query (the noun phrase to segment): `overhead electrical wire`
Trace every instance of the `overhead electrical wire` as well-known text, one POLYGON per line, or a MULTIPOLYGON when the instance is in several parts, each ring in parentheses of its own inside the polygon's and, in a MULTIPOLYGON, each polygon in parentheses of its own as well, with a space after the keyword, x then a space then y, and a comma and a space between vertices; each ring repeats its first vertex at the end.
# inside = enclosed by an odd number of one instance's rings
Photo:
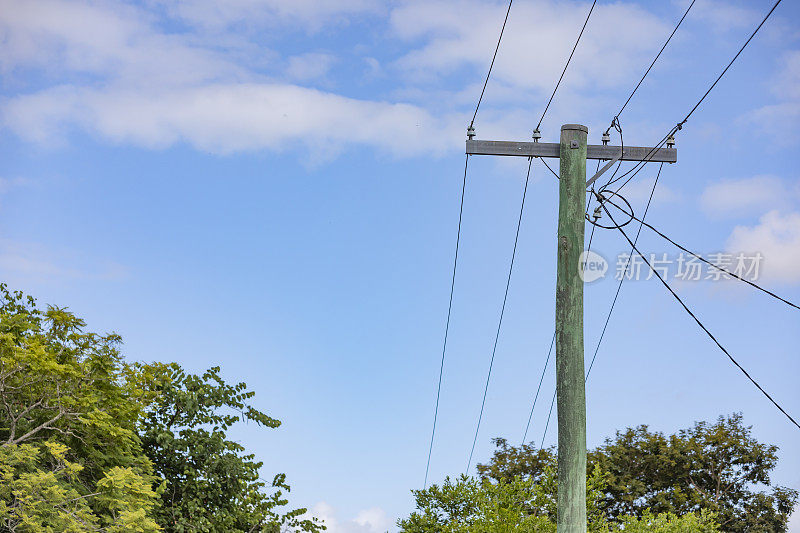
MULTIPOLYGON (((800 425, 741 365, 717 339, 689 308, 680 297, 664 279, 662 275, 657 270, 653 268, 648 260, 641 253, 634 243, 630 239, 622 227, 616 227, 634 250, 665 287, 699 326, 728 358, 762 393, 782 413, 796 426, 800 429, 800 425)), ((614 219, 609 210, 603 205, 604 210, 615 224, 614 219)))
POLYGON ((438 381, 433 424, 426 466, 424 484, 424 488, 426 488, 435 433, 438 415, 438 409, 440 397, 445 356, 451 316, 454 290, 456 275, 460 242, 464 202, 469 156, 470 155, 466 155, 462 185, 458 221, 457 237, 456 241, 451 282, 447 315, 443 344, 439 376, 438 381))
POLYGON ((549 421, 550 423, 552 413, 556 398, 557 392, 557 387, 553 393, 546 423, 542 438, 540 444, 540 450, 544 448, 545 439, 549 426, 549 421))
POLYGON ((536 129, 540 127, 549 108, 571 61, 583 34, 597 2, 597 0, 594 0, 584 22, 577 39, 563 69, 554 89, 540 118, 538 123, 536 129))
MULTIPOLYGON (((776 1, 737 52, 705 92, 682 120, 675 125, 662 139, 657 145, 650 150, 643 160, 639 162, 627 172, 619 177, 624 177, 635 171, 648 162, 654 153, 673 135, 678 131, 682 129, 689 119, 704 101, 738 58, 747 46, 766 22, 781 2, 783 0, 776 0, 776 1)), ((630 176, 621 186, 617 188, 617 192, 629 182, 634 176, 630 176)))
MULTIPOLYGON (((625 268, 620 279, 609 310, 606 317, 602 330, 597 342, 589 367, 586 372, 585 381, 587 381, 597 357, 601 344, 603 340, 621 290, 622 285, 625 279, 629 265, 629 263, 625 263, 625 268)), ((647 216, 661 173, 663 166, 663 162, 659 167, 658 172, 654 181, 642 218, 633 243, 637 243, 644 223, 643 219, 647 216)), ((632 247, 629 257, 634 252, 632 247)), ((593 223, 593 228, 596 226, 593 223)))
POLYGON ((521 445, 525 444, 533 414, 541 389, 543 381, 554 346, 556 336, 556 332, 554 330, 550 346, 537 389, 525 429, 521 445))
POLYGON ((479 98, 472 118, 469 127, 472 128, 475 120, 485 92, 499 49, 509 16, 513 0, 509 0, 508 6, 498 39, 496 47, 487 73, 479 98))
MULTIPOLYGON (((674 28, 648 67, 635 87, 614 117, 614 118, 618 119, 625 109, 659 58, 681 25, 697 0, 692 0, 675 27, 674 28)), ((611 126, 605 131, 607 132, 610 130, 611 126)))
POLYGON ((671 244, 683 251, 693 256, 699 260, 728 275, 753 287, 794 308, 800 310, 800 306, 784 298, 769 290, 762 287, 757 284, 705 259, 700 255, 688 249, 675 241, 651 225, 636 217, 633 213, 629 213, 622 207, 618 205, 609 199, 608 202, 609 203, 642 225, 648 228, 671 244))
POLYGON ((508 296, 520 231, 526 196, 531 171, 532 161, 530 157, 522 197, 514 241, 513 249, 509 266, 506 285, 497 328, 495 337, 481 405, 480 411, 473 441, 465 474, 468 474, 475 448, 478 436, 483 414, 495 356, 508 296))

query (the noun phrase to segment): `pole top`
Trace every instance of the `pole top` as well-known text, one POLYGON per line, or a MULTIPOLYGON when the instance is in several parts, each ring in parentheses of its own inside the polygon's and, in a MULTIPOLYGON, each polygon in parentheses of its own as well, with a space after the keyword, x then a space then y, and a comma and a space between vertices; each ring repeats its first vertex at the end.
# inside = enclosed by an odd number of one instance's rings
POLYGON ((577 124, 564 124, 561 128, 562 131, 569 130, 573 130, 582 131, 588 134, 588 127, 583 125, 577 124))

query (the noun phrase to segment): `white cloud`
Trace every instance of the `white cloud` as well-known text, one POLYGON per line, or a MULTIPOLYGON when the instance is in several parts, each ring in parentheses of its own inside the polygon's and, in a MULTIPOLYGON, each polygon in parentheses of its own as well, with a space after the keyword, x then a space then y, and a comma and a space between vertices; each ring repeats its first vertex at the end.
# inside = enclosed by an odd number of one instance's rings
POLYGON ((163 33, 154 30, 147 13, 126 4, 113 1, 102 3, 82 1, 48 0, 31 0, 23 2, 0 0, 0 34, 3 40, 3 53, 0 57, 0 66, 5 73, 21 68, 40 67, 50 76, 73 76, 86 73, 99 76, 102 81, 113 81, 131 88, 207 82, 225 77, 229 79, 245 77, 245 73, 240 67, 227 60, 218 52, 193 45, 183 36, 163 33))
POLYGON ((788 527, 788 533, 800 533, 800 512, 796 511, 790 516, 788 527))
POLYGON ((789 207, 793 199, 800 199, 800 190, 796 186, 794 191, 778 177, 766 175, 762 175, 738 180, 724 180, 707 186, 700 198, 701 207, 710 215, 733 217, 789 207))
MULTIPOLYGON (((397 36, 410 41, 421 40, 425 43, 399 60, 399 65, 407 71, 418 76, 436 79, 467 64, 484 73, 494 49, 507 4, 500 1, 490 2, 471 0, 456 2, 411 0, 391 12, 391 25, 397 36)), ((550 91, 562 68, 589 9, 589 2, 536 0, 514 6, 493 71, 492 83, 542 92, 550 91)), ((593 86, 608 87, 632 81, 652 54, 657 45, 669 31, 667 25, 637 5, 617 2, 597 5, 563 84, 564 88, 593 86)))
POLYGON ((0 177, 0 194, 6 193, 15 188, 24 187, 32 185, 33 181, 29 179, 24 177, 17 176, 12 178, 0 177))
POLYGON ((45 142, 61 134, 73 125, 114 141, 159 148, 185 141, 198 149, 221 154, 245 150, 268 149, 281 150, 301 143, 317 154, 333 154, 349 144, 367 144, 394 155, 437 154, 461 146, 461 133, 464 117, 439 118, 414 105, 359 100, 294 85, 244 83, 211 85, 152 93, 140 92, 90 90, 67 86, 15 98, 6 103, 3 119, 6 125, 21 136, 36 141, 45 142))
POLYGON ((353 521, 358 524, 364 527, 368 527, 370 531, 382 532, 387 530, 390 525, 390 520, 383 509, 376 507, 372 507, 372 508, 360 511, 353 521))
MULTIPOLYGON (((747 8, 740 5, 735 5, 728 1, 712 0, 697 1, 686 18, 691 17, 690 21, 701 21, 705 26, 716 32, 723 32, 736 29, 752 28, 753 21, 764 16, 759 11, 747 8)), ((687 8, 691 0, 679 0, 674 3, 683 11, 687 8)))
MULTIPOLYGON (((642 205, 642 209, 649 199, 655 180, 655 176, 638 180, 637 178, 626 185, 623 194, 628 200, 642 205)), ((664 182, 666 176, 662 175, 654 193, 652 203, 653 205, 668 203, 676 201, 681 197, 664 182)))
POLYGON ((743 252, 760 252, 763 256, 762 271, 764 279, 790 283, 796 283, 800 282, 800 218, 800 212, 791 212, 782 214, 778 211, 770 211, 761 217, 758 224, 752 227, 744 226, 736 226, 730 236, 726 245, 727 250, 734 253, 743 252))
MULTIPOLYGON (((8 74, 39 72, 35 87, 0 101, 0 123, 28 141, 52 144, 77 129, 108 141, 158 148, 184 143, 219 155, 244 150, 300 148, 312 152, 312 159, 324 159, 351 145, 369 146, 397 156, 438 154, 462 148, 467 112, 478 90, 474 87, 438 87, 410 81, 409 73, 442 80, 444 73, 467 65, 484 72, 504 12, 501 1, 488 5, 478 0, 456 2, 409 0, 382 3, 365 0, 232 0, 228 2, 185 0, 174 3, 152 0, 137 4, 116 0, 97 2, 89 0, 0 0, 0 34, 5 44, 0 66, 8 74), (396 62, 357 56, 358 63, 366 61, 373 78, 379 70, 382 78, 402 71, 404 83, 388 84, 390 96, 379 99, 354 98, 298 84, 329 84, 329 68, 342 57, 302 51, 282 59, 260 45, 275 28, 309 28, 326 20, 378 13, 392 28, 391 36, 415 47, 396 62), (250 37, 241 26, 256 25, 267 37, 250 37)), ((482 111, 481 135, 499 137, 529 135, 530 95, 541 97, 552 88, 588 8, 587 2, 538 0, 515 7, 492 80, 492 105, 482 111)), ((597 90, 631 83, 670 27, 634 3, 598 4, 549 118, 559 121, 565 101, 573 112, 596 112, 597 90)))
POLYGON ((785 146, 797 144, 797 139, 800 132, 800 50, 794 50, 787 53, 781 58, 779 71, 769 85, 776 98, 776 102, 761 107, 746 114, 742 119, 745 125, 755 128, 759 133, 767 136, 780 146, 785 146))
POLYGON ((326 25, 347 23, 348 18, 358 15, 379 12, 388 3, 372 0, 248 0, 150 0, 150 4, 162 4, 171 14, 194 25, 217 30, 234 25, 273 24, 300 24, 311 30, 317 30, 326 25))
POLYGON ((327 528, 325 533, 383 533, 388 530, 391 525, 391 521, 384 511, 376 506, 372 508, 360 511, 354 519, 342 521, 338 519, 334 508, 325 502, 319 502, 310 511, 309 515, 314 516, 322 520, 325 524, 327 528))
POLYGON ((293 56, 288 59, 288 64, 286 72, 290 79, 301 81, 306 81, 325 77, 337 59, 333 55, 322 53, 307 53, 302 55, 293 56))
POLYGON ((126 267, 116 262, 103 260, 91 260, 83 254, 78 254, 68 250, 57 250, 49 249, 39 244, 17 242, 6 239, 0 239, 0 269, 7 281, 19 281, 22 285, 32 280, 49 282, 58 281, 86 279, 108 281, 118 281, 127 277, 129 273, 126 267))

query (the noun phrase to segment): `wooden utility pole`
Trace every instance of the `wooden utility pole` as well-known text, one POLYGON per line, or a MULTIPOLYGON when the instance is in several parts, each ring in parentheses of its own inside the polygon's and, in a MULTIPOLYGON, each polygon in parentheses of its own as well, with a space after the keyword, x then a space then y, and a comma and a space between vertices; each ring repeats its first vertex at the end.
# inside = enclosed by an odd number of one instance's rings
POLYGON ((579 274, 579 262, 584 243, 584 229, 587 138, 588 130, 587 126, 568 124, 561 127, 556 302, 556 367, 558 431, 558 499, 557 530, 561 533, 586 533, 586 415, 584 374, 583 313, 583 281, 579 274))
POLYGON ((556 377, 558 420, 558 478, 557 529, 559 533, 585 533, 587 528, 586 515, 586 415, 583 336, 583 282, 579 272, 579 263, 584 244, 585 196, 587 188, 618 161, 677 162, 677 151, 669 141, 667 148, 625 147, 602 145, 587 145, 588 127, 581 125, 567 124, 561 127, 560 143, 538 143, 539 131, 534 132, 534 142, 518 142, 474 140, 474 130, 468 130, 466 154, 560 158, 559 210, 557 256, 556 315, 556 377), (586 159, 608 160, 606 164, 590 179, 586 181, 586 159))

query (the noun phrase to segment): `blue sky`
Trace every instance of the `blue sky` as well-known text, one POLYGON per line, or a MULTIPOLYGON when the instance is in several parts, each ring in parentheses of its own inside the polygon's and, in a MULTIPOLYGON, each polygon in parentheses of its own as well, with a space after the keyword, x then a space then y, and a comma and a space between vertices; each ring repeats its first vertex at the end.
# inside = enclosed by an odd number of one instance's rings
MULTIPOLYGON (((50 304, 69 306, 95 330, 120 332, 130 360, 175 360, 194 372, 218 364, 229 381, 243 380, 257 392, 256 405, 284 422, 278 431, 239 427, 235 436, 264 460, 265 474, 286 471, 294 500, 326 518, 333 533, 382 532, 412 508, 410 489, 422 486, 433 411, 463 168, 463 139, 506 8, 492 1, 228 0, 141 1, 0 1, 2 97, 0 101, 0 268, 2 279, 50 304)), ((785 1, 678 137, 679 163, 665 167, 647 220, 697 252, 759 252, 764 256, 760 282, 794 301, 800 300, 800 193, 797 138, 800 133, 800 7, 785 1)), ((589 445, 595 446, 616 430, 641 423, 669 432, 740 410, 758 438, 782 448, 773 481, 800 489, 800 434, 726 359, 655 279, 626 282, 587 388, 589 445)), ((470 165, 452 322, 431 471, 432 481, 464 471, 468 457, 502 298, 524 179, 525 161, 474 157, 470 165)), ((533 169, 512 282, 476 454, 478 462, 488 459, 494 435, 520 440, 553 330, 557 183, 538 162, 533 169)), ((685 2, 600 2, 543 125, 543 140, 557 141, 561 123, 584 123, 594 144, 686 7, 685 2)), ((620 119, 628 145, 653 144, 692 107, 772 3, 764 1, 700 0, 620 119)), ((476 125, 479 138, 528 140, 590 5, 584 1, 522 0, 516 1, 476 125)), ((799 332, 797 311, 733 282, 679 282, 679 292, 727 348, 796 418, 800 412, 797 382, 799 332)), ((616 286, 612 276, 617 255, 628 250, 618 234, 598 231, 591 247, 611 262, 609 276, 586 287, 586 351, 591 355, 616 286)), ((540 442, 554 380, 548 371, 528 439, 540 442)), ((625 190, 639 213, 656 172, 648 166, 625 190)), ((645 231, 640 242, 643 253, 677 252, 645 231)))

